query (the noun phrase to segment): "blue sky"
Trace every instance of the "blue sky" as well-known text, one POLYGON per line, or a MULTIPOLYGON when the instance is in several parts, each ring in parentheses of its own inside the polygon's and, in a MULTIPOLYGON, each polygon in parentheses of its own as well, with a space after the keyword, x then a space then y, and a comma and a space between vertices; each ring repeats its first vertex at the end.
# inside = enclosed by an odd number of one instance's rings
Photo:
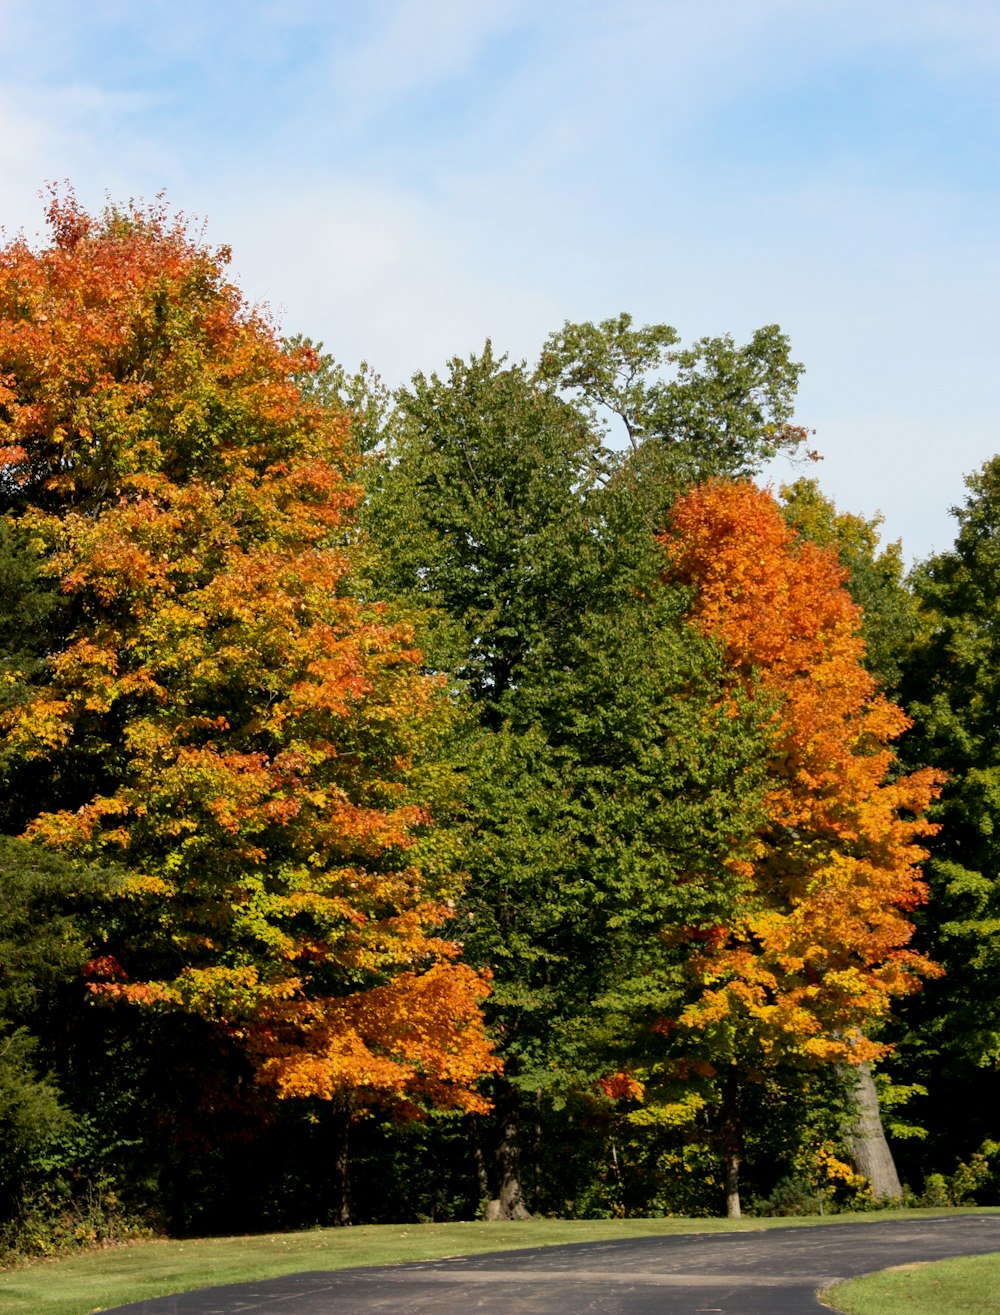
POLYGON ((951 544, 949 506, 963 498, 962 476, 1000 449, 1000 298, 1000 3, 978 0, 614 0, 304 0, 191 3, 187 0, 0 0, 0 224, 34 234, 41 225, 40 187, 67 178, 87 205, 165 192, 172 205, 207 221, 209 238, 233 246, 235 271, 249 298, 268 302, 284 329, 317 337, 348 366, 366 358, 394 382, 480 347, 486 336, 515 356, 533 357, 547 333, 567 319, 599 319, 627 309, 641 322, 672 322, 686 338, 780 323, 806 367, 798 410, 825 459, 814 473, 843 509, 883 515, 911 558, 951 544))

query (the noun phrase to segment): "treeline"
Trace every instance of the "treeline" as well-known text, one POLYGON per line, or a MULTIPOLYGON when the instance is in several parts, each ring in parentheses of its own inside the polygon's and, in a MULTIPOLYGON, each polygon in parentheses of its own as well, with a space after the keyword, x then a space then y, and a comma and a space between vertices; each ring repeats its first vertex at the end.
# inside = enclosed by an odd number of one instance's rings
POLYGON ((391 394, 368 367, 353 377, 305 339, 283 341, 226 278, 227 251, 210 249, 163 208, 113 207, 93 218, 65 194, 49 204, 49 246, 11 240, 0 252, 0 1216, 8 1249, 35 1252, 154 1227, 190 1233, 413 1219, 846 1209, 905 1193, 932 1203, 1000 1200, 998 1109, 998 652, 1000 461, 971 478, 955 549, 904 575, 899 547, 880 548, 877 524, 838 510, 804 477, 776 496, 752 482, 777 452, 811 456, 793 414, 799 369, 777 327, 685 345, 668 325, 636 327, 628 316, 554 332, 531 367, 484 350, 391 394), (902 1184, 879 1132, 873 1072, 902 1184))

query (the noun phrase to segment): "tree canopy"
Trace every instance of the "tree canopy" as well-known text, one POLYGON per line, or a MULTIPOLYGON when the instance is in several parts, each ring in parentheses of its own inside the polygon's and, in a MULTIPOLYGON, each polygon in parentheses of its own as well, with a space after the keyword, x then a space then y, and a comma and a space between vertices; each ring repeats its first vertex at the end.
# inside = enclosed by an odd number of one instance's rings
POLYGON ((703 936, 703 949, 691 961, 699 994, 667 1029, 678 1026, 704 1038, 701 1058, 707 1076, 729 1072, 720 1099, 728 1153, 732 1212, 739 1213, 734 1170, 742 1153, 737 1084, 776 1065, 840 1062, 856 1065, 886 1052, 871 1030, 887 1017, 893 997, 910 993, 936 966, 909 945, 914 928, 908 915, 927 898, 919 864, 926 854, 919 841, 934 829, 924 819, 940 780, 931 768, 893 779, 894 755, 889 745, 909 724, 901 709, 887 701, 864 666, 861 612, 846 593, 844 572, 831 551, 794 535, 772 496, 750 484, 712 481, 692 489, 677 501, 664 542, 669 577, 693 588, 693 624, 722 643, 732 680, 770 703, 773 721, 765 813, 742 904, 733 917, 703 936))
POLYGON ((633 329, 632 316, 625 313, 599 323, 566 323, 562 330, 548 337, 538 364, 538 377, 572 392, 590 419, 601 426, 610 412, 623 426, 633 451, 651 440, 669 451, 683 480, 753 474, 776 452, 801 448, 807 432, 792 423, 795 393, 803 367, 789 359, 789 341, 775 324, 757 329, 747 344, 739 347, 729 335, 705 337, 686 347, 673 327, 662 323, 633 329))
POLYGON ((316 363, 308 349, 287 350, 223 275, 226 253, 209 251, 160 210, 114 209, 93 220, 67 196, 49 207, 52 246, 35 253, 21 239, 7 245, 0 261, 3 492, 17 532, 30 536, 38 576, 56 581, 68 612, 62 642, 30 664, 10 662, 3 725, 16 790, 17 768, 43 764, 54 785, 35 805, 26 833, 34 840, 91 860, 127 862, 129 906, 88 968, 92 993, 142 1006, 191 1010, 242 1038, 263 1079, 288 1095, 402 1097, 477 1108, 474 1079, 494 1066, 478 1018, 485 980, 455 961, 455 947, 441 935, 459 880, 423 841, 434 793, 434 746, 451 716, 436 681, 422 673, 410 633, 351 592, 352 536, 358 497, 347 416, 303 394, 295 379, 316 363))
POLYGON ((995 984, 1000 954, 1000 733, 996 716, 1000 660, 1000 459, 994 457, 966 479, 967 498, 954 512, 959 526, 953 547, 916 565, 910 580, 919 609, 917 632, 903 656, 902 692, 915 723, 903 746, 909 763, 936 765, 947 777, 934 815, 938 828, 926 869, 933 900, 920 927, 925 944, 946 969, 947 976, 909 1009, 899 1040, 900 1068, 929 1087, 937 1142, 953 1152, 970 1137, 992 1138, 1000 1072, 1000 1012, 995 984), (934 1116, 938 1110, 953 1109, 959 1099, 966 1112, 961 1130, 934 1116))
MULTIPOLYGON (((354 1192, 364 1217, 696 1210, 737 1209, 741 1178, 757 1209, 789 1192, 847 1202, 866 1190, 852 1170, 848 1072, 887 1057, 912 1093, 940 1060, 948 1092, 998 1063, 995 733, 998 462, 973 476, 956 546, 904 579, 899 545, 880 546, 878 522, 838 511, 810 479, 773 494, 751 482, 775 454, 811 456, 793 407, 801 368, 778 326, 686 343, 668 323, 636 326, 629 315, 562 326, 531 365, 484 348, 391 392, 367 364, 353 374, 246 302, 218 249, 163 204, 112 206, 94 216, 57 190, 41 245, 16 237, 0 245, 0 1160, 9 1183, 0 1219, 68 1208, 118 1182, 184 1229, 348 1220, 346 1128, 365 1167, 354 1192), (386 1177, 399 1189, 389 1205, 365 1198, 386 1177)), ((965 1174, 986 1182, 990 1141, 965 1174)))

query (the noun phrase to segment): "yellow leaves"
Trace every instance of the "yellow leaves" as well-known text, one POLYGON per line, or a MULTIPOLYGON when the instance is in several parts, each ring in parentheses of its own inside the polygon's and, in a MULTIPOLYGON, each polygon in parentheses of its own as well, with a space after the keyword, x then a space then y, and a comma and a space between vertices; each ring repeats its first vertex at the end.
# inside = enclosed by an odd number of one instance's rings
POLYGON ((47 691, 38 694, 27 704, 16 705, 0 714, 0 728, 4 733, 6 743, 9 749, 29 760, 43 759, 68 742, 72 732, 71 706, 68 699, 54 697, 47 691))
POLYGON ((708 1104, 700 1093, 690 1091, 678 1100, 652 1102, 640 1109, 629 1111, 625 1116, 626 1123, 636 1127, 673 1130, 689 1128, 696 1124, 708 1104))
POLYGON ((176 894, 174 886, 169 880, 157 875, 133 870, 122 876, 116 888, 118 894, 124 898, 137 901, 153 899, 160 903, 176 894))
POLYGON ((173 1003, 181 1005, 185 1010, 219 1021, 253 1019, 265 1004, 294 997, 301 985, 296 977, 283 977, 276 980, 262 980, 258 967, 251 965, 233 967, 220 965, 207 968, 186 968, 164 989, 173 1003))
POLYGON ((817 1151, 815 1155, 816 1170, 821 1181, 829 1185, 841 1183, 848 1186, 860 1185, 864 1181, 863 1176, 857 1174, 852 1166, 840 1159, 831 1143, 825 1142, 817 1151))

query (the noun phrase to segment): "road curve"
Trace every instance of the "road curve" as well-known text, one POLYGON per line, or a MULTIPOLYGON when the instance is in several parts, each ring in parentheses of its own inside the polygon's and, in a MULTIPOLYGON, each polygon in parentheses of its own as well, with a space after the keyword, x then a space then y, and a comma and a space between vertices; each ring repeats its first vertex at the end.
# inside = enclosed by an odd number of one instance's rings
POLYGON ((831 1314, 816 1298, 817 1290, 834 1282, 900 1264, 1000 1251, 1000 1215, 968 1215, 774 1229, 724 1234, 697 1234, 566 1245, 384 1267, 307 1273, 156 1298, 115 1308, 105 1315, 446 1315, 810 1315, 831 1314))

